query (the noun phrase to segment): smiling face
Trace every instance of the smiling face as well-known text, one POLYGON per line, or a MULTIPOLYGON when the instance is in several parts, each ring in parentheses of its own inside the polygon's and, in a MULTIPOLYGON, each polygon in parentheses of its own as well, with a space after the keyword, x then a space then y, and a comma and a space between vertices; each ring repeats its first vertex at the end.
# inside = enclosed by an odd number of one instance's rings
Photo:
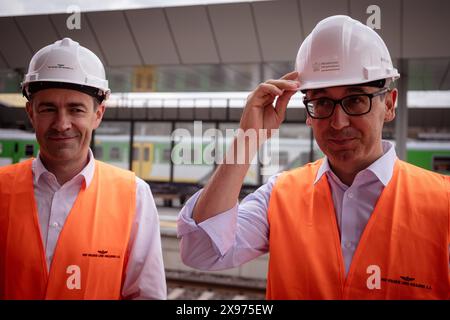
POLYGON ((36 92, 33 96, 31 101, 27 103, 26 109, 31 122, 36 132, 36 137, 40 146, 40 155, 44 163, 51 165, 57 164, 62 162, 67 164, 80 163, 87 160, 88 150, 91 141, 92 131, 98 127, 100 123, 105 109, 104 105, 95 106, 92 97, 84 93, 78 91, 66 89, 46 89, 36 92))
MULTIPOLYGON (((383 124, 394 119, 395 115, 395 103, 397 95, 397 91, 395 89, 383 95, 372 98, 372 107, 370 112, 364 115, 358 116, 350 116, 346 114, 340 105, 336 105, 334 112, 331 117, 324 119, 313 119, 308 116, 307 120, 307 124, 311 126, 316 140, 321 149, 327 157, 333 169, 339 172, 351 173, 360 171, 367 167, 376 160, 383 154, 381 141, 383 124)), ((309 90, 306 94, 308 99, 327 97, 335 100, 340 99, 346 96, 362 93, 374 93, 381 90, 377 88, 361 86, 342 86, 322 89, 309 90)))

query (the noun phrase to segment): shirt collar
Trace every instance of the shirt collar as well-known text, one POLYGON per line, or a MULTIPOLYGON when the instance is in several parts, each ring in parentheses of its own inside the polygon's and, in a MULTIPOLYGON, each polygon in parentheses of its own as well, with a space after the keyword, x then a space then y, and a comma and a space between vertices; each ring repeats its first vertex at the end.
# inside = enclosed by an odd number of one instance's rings
MULTIPOLYGON (((89 186, 93 178, 94 173, 95 169, 95 160, 92 152, 89 147, 88 152, 89 161, 88 163, 79 174, 76 175, 71 181, 76 178, 80 176, 85 180, 86 188, 89 186)), ((53 175, 53 173, 49 172, 45 167, 41 159, 39 153, 37 158, 33 160, 32 164, 32 168, 34 179, 34 183, 37 184, 41 176, 46 173, 53 175)))
POLYGON ((378 159, 373 163, 366 169, 372 171, 378 179, 382 182, 384 186, 387 186, 392 177, 394 168, 395 162, 397 158, 395 150, 393 143, 386 141, 382 141, 383 152, 383 156, 378 159))
POLYGON ((327 157, 324 157, 322 162, 321 166, 320 166, 315 179, 314 181, 314 185, 315 184, 320 180, 323 175, 324 174, 329 171, 332 172, 331 167, 330 169, 329 163, 327 157))
MULTIPOLYGON (((382 140, 383 155, 364 170, 370 170, 385 187, 388 184, 393 174, 394 165, 397 158, 396 154, 395 149, 392 143, 388 141, 382 140)), ((327 158, 324 156, 324 160, 318 170, 314 183, 315 184, 319 181, 324 174, 328 172, 332 173, 332 171, 327 158)))

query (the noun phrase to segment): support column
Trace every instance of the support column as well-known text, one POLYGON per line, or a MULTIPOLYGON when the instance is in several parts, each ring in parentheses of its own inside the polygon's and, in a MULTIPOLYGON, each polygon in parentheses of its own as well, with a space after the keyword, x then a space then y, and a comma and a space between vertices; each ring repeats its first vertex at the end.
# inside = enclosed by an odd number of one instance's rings
POLYGON ((408 79, 408 61, 405 59, 399 59, 398 67, 401 76, 397 83, 398 93, 399 91, 396 111, 395 126, 395 132, 396 150, 398 158, 402 160, 406 160, 406 148, 408 129, 408 116, 407 101, 408 79))

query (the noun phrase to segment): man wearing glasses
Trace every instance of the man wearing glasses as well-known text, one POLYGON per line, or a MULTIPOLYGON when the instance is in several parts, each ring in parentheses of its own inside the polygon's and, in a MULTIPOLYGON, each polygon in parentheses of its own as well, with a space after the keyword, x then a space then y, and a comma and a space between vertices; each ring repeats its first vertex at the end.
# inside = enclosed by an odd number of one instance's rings
MULTIPOLYGON (((307 112, 307 124, 312 127, 315 139, 326 157, 302 167, 271 177, 266 184, 237 204, 239 192, 249 164, 221 164, 205 188, 191 198, 180 213, 178 224, 182 259, 187 265, 204 270, 215 270, 235 267, 270 251, 267 290, 267 299, 448 299, 450 291, 449 262, 450 181, 445 177, 413 166, 399 160, 391 143, 382 140, 383 124, 394 119, 397 92, 392 83, 399 77, 383 41, 372 29, 346 16, 334 16, 322 20, 301 45, 296 62, 296 70, 277 80, 269 80, 259 85, 249 96, 240 123, 241 130, 277 129, 284 119, 286 107, 292 95, 299 89, 305 94, 304 102, 307 112)), ((237 135, 230 156, 242 153, 251 161, 257 150, 237 145, 237 135)))

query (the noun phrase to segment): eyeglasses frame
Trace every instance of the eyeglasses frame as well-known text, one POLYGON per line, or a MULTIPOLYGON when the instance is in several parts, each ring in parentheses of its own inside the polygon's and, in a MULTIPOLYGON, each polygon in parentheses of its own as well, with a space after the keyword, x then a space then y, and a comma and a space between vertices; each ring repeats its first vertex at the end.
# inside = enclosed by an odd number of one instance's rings
POLYGON ((319 120, 330 118, 333 114, 335 110, 337 104, 339 104, 345 113, 350 116, 361 116, 366 114, 370 112, 372 107, 372 99, 377 96, 387 93, 391 91, 392 90, 388 88, 384 88, 374 93, 364 93, 349 95, 337 100, 331 98, 325 97, 310 99, 306 99, 306 95, 303 101, 304 105, 307 112, 310 117, 314 119, 321 119, 319 120), (360 114, 350 114, 342 104, 342 101, 346 99, 355 96, 365 96, 369 97, 370 105, 368 111, 365 112, 360 114), (325 117, 318 117, 312 116, 308 108, 307 104, 315 100, 323 99, 325 98, 331 100, 334 104, 331 112, 329 116, 325 117))

